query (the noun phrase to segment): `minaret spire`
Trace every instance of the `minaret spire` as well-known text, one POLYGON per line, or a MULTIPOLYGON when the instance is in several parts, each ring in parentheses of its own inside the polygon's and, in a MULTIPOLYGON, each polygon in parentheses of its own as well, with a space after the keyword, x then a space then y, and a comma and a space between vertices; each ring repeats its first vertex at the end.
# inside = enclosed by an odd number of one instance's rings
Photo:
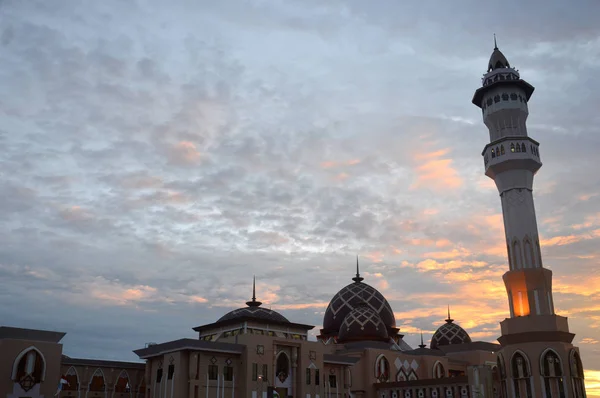
POLYGON ((361 282, 361 281, 365 279, 360 276, 359 267, 359 263, 358 256, 357 254, 356 263, 356 276, 353 278, 351 279, 353 280, 357 283, 361 282))
POLYGON ((246 305, 250 307, 257 307, 261 305, 262 304, 261 302, 256 300, 255 278, 255 276, 253 276, 252 296, 252 297, 251 301, 246 302, 246 305))
POLYGON ((419 348, 426 348, 426 344, 425 346, 423 339, 423 334, 421 330, 420 336, 421 334, 420 338, 421 336, 421 342, 419 346, 419 348))
POLYGON ((450 307, 448 303, 448 316, 446 320, 444 320, 448 323, 452 323, 454 321, 451 317, 450 312, 450 307))
POLYGON ((496 38, 495 32, 494 34, 494 50, 498 50, 496 38))

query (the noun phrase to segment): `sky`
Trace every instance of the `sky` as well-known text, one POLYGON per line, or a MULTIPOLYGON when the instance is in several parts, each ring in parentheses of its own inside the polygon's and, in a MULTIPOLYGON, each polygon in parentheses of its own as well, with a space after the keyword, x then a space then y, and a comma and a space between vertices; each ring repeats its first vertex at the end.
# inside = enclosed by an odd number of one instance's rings
POLYGON ((499 322, 510 315, 502 275, 508 269, 500 202, 494 182, 485 176, 481 151, 490 139, 479 109, 471 103, 493 48, 493 33, 507 58, 536 89, 529 103, 528 134, 539 142, 543 166, 535 177, 534 192, 544 263, 552 272, 556 313, 567 316, 584 364, 589 396, 600 396, 600 180, 597 157, 600 146, 600 3, 593 1, 420 2, 339 0, 224 0, 36 1, 5 0, 0 4, 0 325, 65 331, 64 353, 73 357, 138 360, 133 351, 145 344, 195 336, 192 327, 212 322, 250 299, 253 274, 257 279, 257 298, 292 321, 320 326, 329 299, 352 279, 357 254, 364 278, 388 298, 406 342, 416 346, 421 329, 427 341, 442 323, 450 304, 453 318, 476 340, 494 341, 500 334, 499 322))

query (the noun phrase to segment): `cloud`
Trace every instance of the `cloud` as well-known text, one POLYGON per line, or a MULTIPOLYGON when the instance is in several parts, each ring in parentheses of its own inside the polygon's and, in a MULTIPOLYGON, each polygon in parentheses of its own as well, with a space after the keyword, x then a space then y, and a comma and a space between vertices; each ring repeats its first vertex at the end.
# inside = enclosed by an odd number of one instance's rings
POLYGON ((559 2, 503 3, 496 6, 473 1, 458 5, 427 1, 417 6, 388 1, 368 6, 359 1, 307 2, 169 2, 56 2, 7 0, 1 4, 5 22, 0 37, 4 60, 0 67, 0 215, 0 279, 1 319, 11 325, 67 331, 65 350, 69 355, 110 359, 136 359, 130 351, 148 342, 195 336, 190 328, 213 321, 250 299, 252 274, 258 276, 258 298, 293 321, 321 325, 324 308, 336 291, 352 281, 357 253, 365 280, 385 293, 410 344, 418 344, 420 329, 431 335, 443 321, 448 303, 454 318, 476 338, 492 341, 500 334, 498 322, 509 314, 502 274, 508 269, 501 206, 494 182, 483 174, 481 150, 490 139, 479 110, 469 102, 486 67, 495 31, 502 51, 537 90, 530 101, 529 134, 540 143, 544 166, 535 176, 534 193, 544 264, 553 270, 556 307, 568 318, 579 339, 590 386, 600 361, 596 337, 600 322, 597 274, 600 176, 589 167, 597 160, 600 93, 598 4, 590 1, 566 8, 559 2), (118 317, 119 327, 101 334, 102 325, 118 317), (51 314, 68 307, 70 316, 58 320, 51 314))

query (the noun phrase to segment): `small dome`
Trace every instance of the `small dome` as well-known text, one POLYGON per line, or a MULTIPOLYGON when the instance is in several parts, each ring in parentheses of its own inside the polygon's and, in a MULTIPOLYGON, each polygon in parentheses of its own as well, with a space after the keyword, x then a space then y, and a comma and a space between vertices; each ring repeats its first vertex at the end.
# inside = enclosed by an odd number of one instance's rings
POLYGON ((450 314, 448 312, 448 319, 445 319, 446 323, 439 327, 433 336, 430 343, 430 349, 437 349, 441 346, 456 344, 470 343, 471 339, 467 332, 461 327, 457 324, 453 323, 454 320, 450 318, 450 314))
POLYGON ((365 303, 351 311, 344 319, 339 330, 338 342, 342 343, 354 341, 389 341, 389 337, 386 326, 381 319, 378 314, 365 303))
POLYGON ((371 286, 362 282, 363 278, 359 274, 357 261, 357 275, 353 278, 354 283, 348 285, 341 289, 331 300, 325 312, 322 333, 324 335, 338 335, 342 323, 348 314, 361 304, 365 304, 377 314, 390 333, 396 326, 396 321, 390 305, 383 295, 377 290, 371 286))
POLYGON ((289 320, 282 315, 275 311, 261 307, 262 303, 256 300, 255 278, 253 278, 253 292, 252 299, 246 303, 247 307, 237 309, 229 312, 220 318, 217 322, 228 321, 233 319, 252 318, 258 320, 275 322, 280 323, 290 323, 289 320))
POLYGON ((496 47, 493 52, 490 58, 488 65, 488 72, 490 72, 496 69, 503 68, 510 68, 510 65, 508 61, 502 52, 496 47))

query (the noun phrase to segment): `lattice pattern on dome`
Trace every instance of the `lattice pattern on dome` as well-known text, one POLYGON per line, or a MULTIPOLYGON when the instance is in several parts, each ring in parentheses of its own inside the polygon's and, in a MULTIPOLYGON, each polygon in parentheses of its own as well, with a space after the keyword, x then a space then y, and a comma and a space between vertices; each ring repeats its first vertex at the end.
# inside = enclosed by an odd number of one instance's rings
POLYGON ((239 318, 248 317, 262 320, 289 323, 289 320, 282 315, 275 311, 268 309, 256 306, 252 307, 246 307, 234 310, 226 314, 217 321, 219 322, 239 318))
POLYGON ((394 314, 389 304, 383 295, 374 288, 367 284, 360 282, 355 282, 344 287, 332 298, 326 310, 324 318, 324 330, 331 332, 338 332, 344 319, 350 312, 363 303, 375 312, 386 327, 395 327, 396 325, 394 314))
POLYGON ((378 314, 373 311, 370 307, 365 306, 361 306, 356 308, 347 315, 344 320, 340 329, 340 331, 344 329, 348 331, 352 328, 356 326, 360 328, 360 330, 365 330, 365 326, 369 325, 378 330, 386 331, 386 328, 378 314))
POLYGON ((445 324, 443 325, 436 331, 431 340, 430 347, 431 349, 435 349, 441 346, 456 344, 470 343, 471 339, 468 334, 463 328, 456 324, 451 321, 453 320, 447 320, 445 324))

